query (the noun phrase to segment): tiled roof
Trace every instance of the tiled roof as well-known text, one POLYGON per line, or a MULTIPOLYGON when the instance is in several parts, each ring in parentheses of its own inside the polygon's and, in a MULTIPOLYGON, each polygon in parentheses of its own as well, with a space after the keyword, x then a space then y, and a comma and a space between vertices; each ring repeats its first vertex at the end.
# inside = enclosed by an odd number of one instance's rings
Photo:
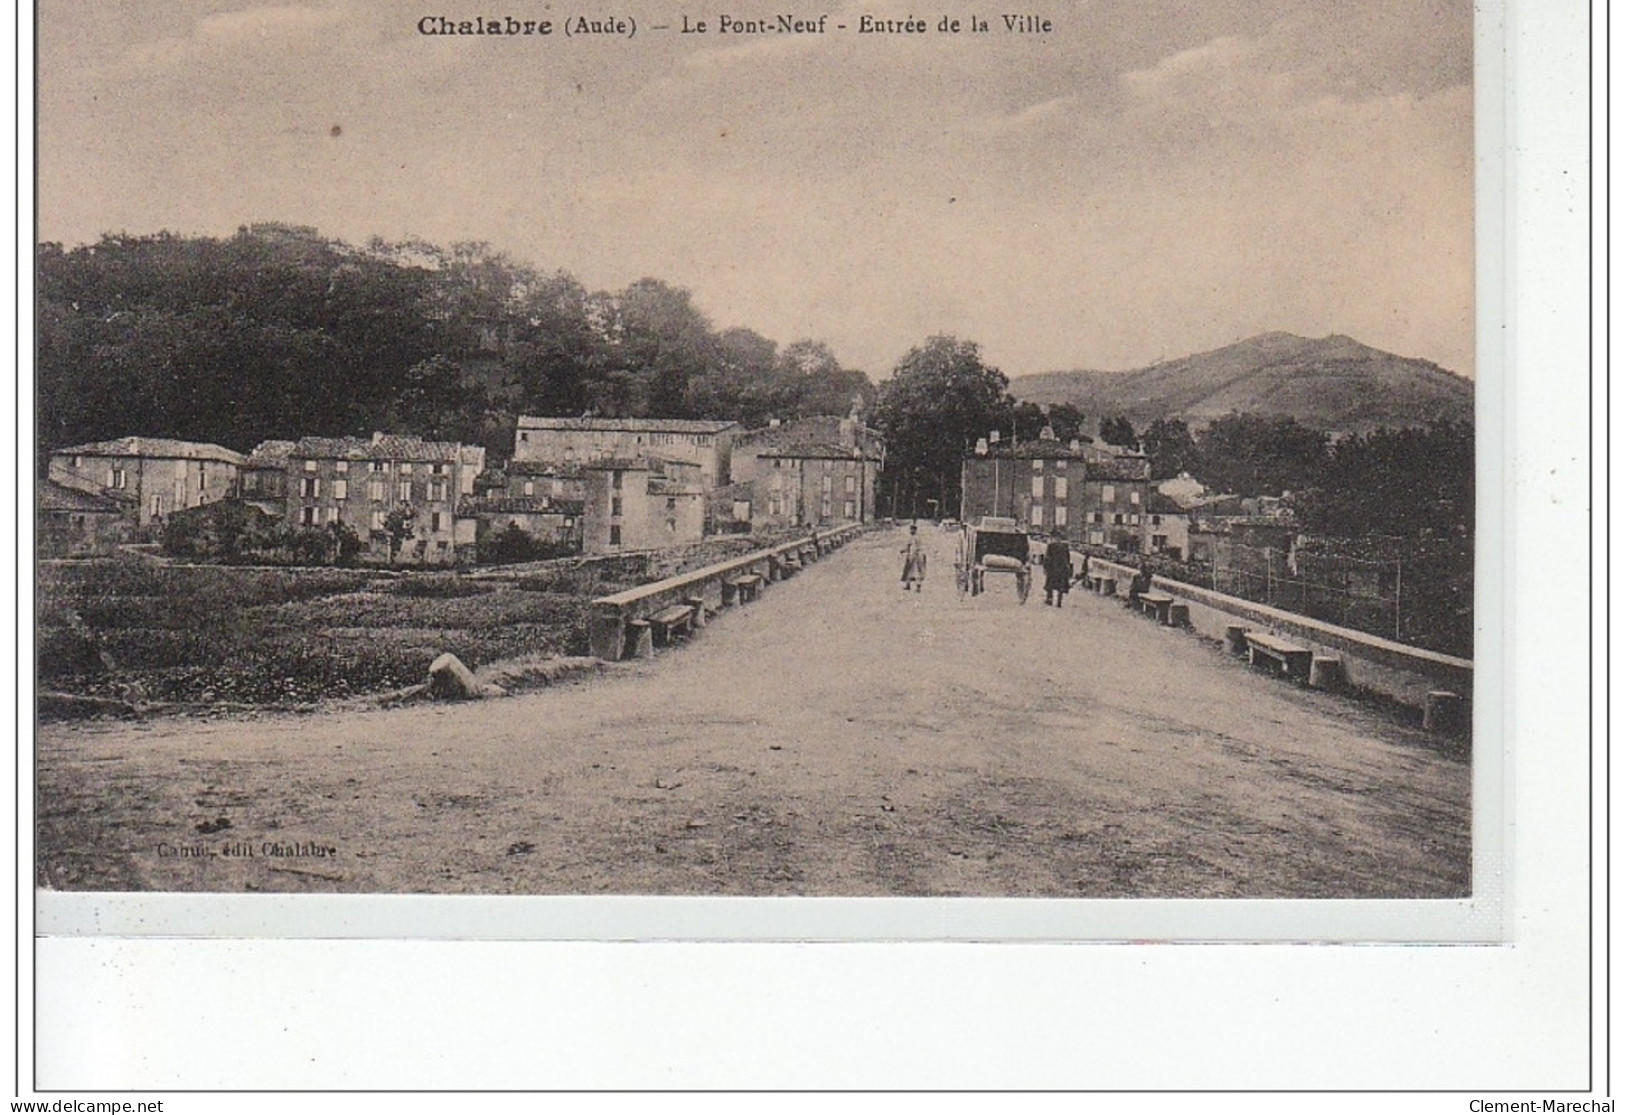
POLYGON ((880 460, 878 452, 861 453, 857 448, 831 443, 816 443, 809 443, 780 445, 755 451, 755 455, 762 458, 803 459, 880 460))
POLYGON ((212 460, 241 465, 246 459, 244 455, 211 443, 198 443, 166 438, 132 436, 60 449, 55 453, 90 456, 165 458, 212 460))
POLYGON ((302 437, 294 444, 287 456, 296 458, 363 460, 367 459, 442 462, 458 462, 460 450, 467 448, 456 443, 429 441, 409 435, 376 435, 372 439, 349 437, 302 437))
POLYGON ((38 510, 50 512, 69 512, 123 514, 124 508, 117 500, 88 492, 77 490, 48 479, 40 482, 36 495, 38 510))
POLYGON ((630 431, 639 432, 666 432, 700 434, 715 434, 738 427, 739 423, 729 420, 650 418, 583 418, 520 416, 517 421, 517 428, 567 431, 606 432, 630 431))
POLYGON ((248 463, 252 465, 283 465, 296 445, 296 441, 272 439, 260 442, 250 453, 248 463))
POLYGON ((1145 501, 1145 512, 1163 515, 1183 515, 1188 513, 1186 508, 1177 501, 1163 493, 1154 489, 1147 493, 1145 501))

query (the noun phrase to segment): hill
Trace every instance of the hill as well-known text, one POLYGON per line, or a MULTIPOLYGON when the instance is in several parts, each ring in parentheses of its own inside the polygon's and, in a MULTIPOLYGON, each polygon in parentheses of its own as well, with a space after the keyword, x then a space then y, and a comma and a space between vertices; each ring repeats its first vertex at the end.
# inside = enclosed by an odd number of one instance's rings
POLYGON ((1380 351, 1341 335, 1315 339, 1274 331, 1214 350, 1123 372, 1077 371, 1055 372, 1012 378, 1009 390, 1019 401, 1043 404, 1070 403, 1094 418, 1122 414, 1139 427, 1157 418, 1180 417, 1195 428, 1234 411, 1292 418, 1313 428, 1337 432, 1366 432, 1377 428, 1414 426, 1438 419, 1472 421, 1474 393, 1472 382, 1429 362, 1380 351))

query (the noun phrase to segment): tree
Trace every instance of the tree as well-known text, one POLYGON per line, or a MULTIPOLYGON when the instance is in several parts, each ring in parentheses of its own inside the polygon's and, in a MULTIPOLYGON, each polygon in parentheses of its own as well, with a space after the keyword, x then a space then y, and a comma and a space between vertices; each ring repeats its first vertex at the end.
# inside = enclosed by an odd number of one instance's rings
POLYGON ((1100 428, 1100 439, 1109 445, 1135 450, 1140 449, 1140 443, 1132 424, 1126 417, 1120 415, 1105 419, 1100 428))
POLYGON ((978 344, 939 334, 909 352, 898 364, 891 379, 881 385, 874 417, 888 445, 888 461, 883 478, 894 515, 916 515, 934 498, 942 511, 951 512, 959 506, 961 459, 997 424, 1004 407, 1008 378, 982 360, 978 344))
POLYGON ((416 510, 407 504, 402 504, 388 512, 384 518, 382 534, 389 544, 390 563, 395 563, 402 545, 413 537, 416 510))
POLYGON ((1203 481, 1219 491, 1247 496, 1279 495, 1286 491, 1299 492, 1315 483, 1324 462, 1328 440, 1326 433, 1302 426, 1294 418, 1271 418, 1258 414, 1231 414, 1212 421, 1197 438, 1203 481))
POLYGON ((1199 472, 1199 459, 1196 442, 1184 420, 1159 418, 1153 421, 1141 436, 1141 447, 1149 459, 1152 479, 1165 479, 1177 476, 1182 472, 1199 472))

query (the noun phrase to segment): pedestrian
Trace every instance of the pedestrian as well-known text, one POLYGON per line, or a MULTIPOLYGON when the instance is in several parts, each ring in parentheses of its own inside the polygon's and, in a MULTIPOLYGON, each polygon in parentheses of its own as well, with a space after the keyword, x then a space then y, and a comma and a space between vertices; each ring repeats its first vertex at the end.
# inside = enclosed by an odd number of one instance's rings
POLYGON ((912 587, 916 593, 920 593, 926 571, 926 554, 922 543, 918 535, 917 524, 910 523, 908 543, 901 552, 904 558, 904 564, 901 578, 904 591, 908 591, 912 587))
POLYGON ((1152 574, 1149 561, 1142 558, 1139 569, 1131 580, 1128 593, 1128 605, 1132 607, 1137 606, 1141 595, 1150 591, 1152 584, 1152 574))
POLYGON ((1072 582, 1073 570, 1071 548, 1064 540, 1054 539, 1047 544, 1041 561, 1045 572, 1045 604, 1061 607, 1072 582))

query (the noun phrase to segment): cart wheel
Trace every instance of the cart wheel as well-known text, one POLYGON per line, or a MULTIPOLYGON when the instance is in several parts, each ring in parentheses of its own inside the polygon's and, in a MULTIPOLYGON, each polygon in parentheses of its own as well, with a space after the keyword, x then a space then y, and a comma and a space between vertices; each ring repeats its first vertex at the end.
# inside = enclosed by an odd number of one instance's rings
POLYGON ((1017 585, 1018 603, 1024 605, 1027 601, 1031 588, 1031 578, 1030 570, 1024 566, 1017 574, 1017 585))

